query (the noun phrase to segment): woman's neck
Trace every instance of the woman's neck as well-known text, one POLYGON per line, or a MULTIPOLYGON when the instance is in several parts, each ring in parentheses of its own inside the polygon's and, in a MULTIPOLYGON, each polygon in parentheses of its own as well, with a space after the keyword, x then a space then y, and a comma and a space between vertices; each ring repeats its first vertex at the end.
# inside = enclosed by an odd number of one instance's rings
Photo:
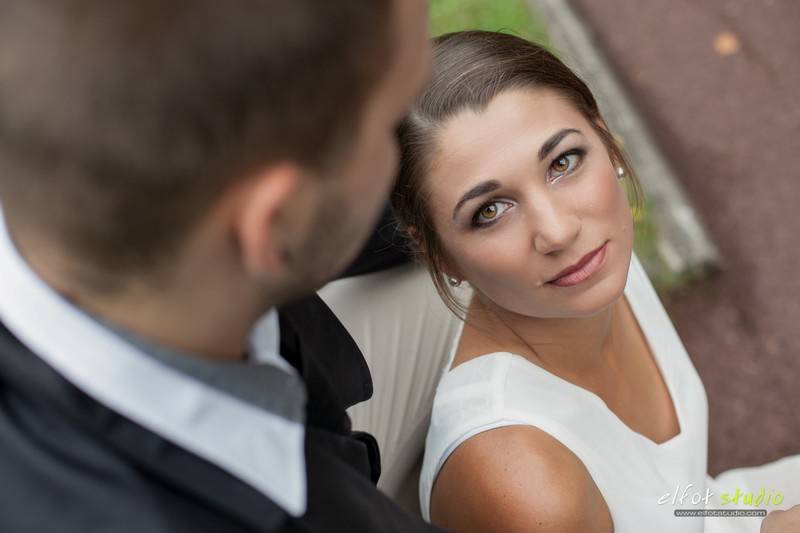
POLYGON ((613 364, 620 335, 620 305, 624 304, 622 297, 598 313, 589 317, 571 318, 538 318, 521 315, 493 306, 483 304, 476 296, 470 306, 467 323, 480 334, 530 360, 534 363, 558 375, 575 377, 593 375, 598 368, 613 364))

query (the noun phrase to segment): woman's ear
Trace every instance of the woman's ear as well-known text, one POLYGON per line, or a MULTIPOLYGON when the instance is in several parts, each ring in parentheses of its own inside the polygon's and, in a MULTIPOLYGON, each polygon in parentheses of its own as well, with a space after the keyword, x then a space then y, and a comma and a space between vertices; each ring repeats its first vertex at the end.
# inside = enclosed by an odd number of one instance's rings
MULTIPOLYGON (((608 140, 614 143, 619 151, 623 151, 625 142, 623 138, 611 132, 606 123, 601 117, 596 117, 593 121, 595 125, 604 133, 608 140)), ((606 146, 607 151, 611 160, 613 166, 617 169, 623 165, 623 161, 618 160, 613 151, 610 147, 606 146)), ((606 140, 604 140, 604 144, 606 144, 606 140)))
POLYGON ((446 256, 443 252, 440 261, 440 268, 442 273, 450 280, 455 280, 459 282, 464 281, 464 276, 450 258, 446 256))
POLYGON ((600 117, 596 117, 594 120, 595 125, 606 132, 611 139, 616 143, 619 148, 624 148, 624 139, 621 137, 613 133, 609 128, 606 122, 600 117))
POLYGON ((622 144, 622 139, 613 133, 605 121, 602 117, 598 116, 593 119, 594 124, 597 126, 609 135, 609 137, 613 138, 615 142, 621 146, 622 144))
POLYGON ((407 232, 410 238, 417 250, 422 251, 424 250, 423 245, 424 244, 422 240, 421 234, 416 226, 407 226, 407 232))
MULTIPOLYGON (((440 270, 446 277, 459 280, 463 279, 457 268, 455 268, 451 261, 442 250, 440 251, 439 264, 440 270)), ((407 232, 415 247, 419 252, 426 257, 428 253, 422 233, 416 226, 407 226, 407 232)), ((431 258, 425 257, 425 261, 431 261, 431 258)))

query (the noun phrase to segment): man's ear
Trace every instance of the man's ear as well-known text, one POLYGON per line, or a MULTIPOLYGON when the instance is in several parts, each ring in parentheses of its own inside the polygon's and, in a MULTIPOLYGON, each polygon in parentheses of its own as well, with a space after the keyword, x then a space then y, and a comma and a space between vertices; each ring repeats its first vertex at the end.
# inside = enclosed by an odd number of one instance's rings
POLYGON ((266 273, 278 273, 286 268, 283 250, 291 236, 286 234, 290 225, 286 223, 284 210, 290 208, 292 197, 298 188, 300 177, 300 168, 291 164, 281 164, 266 169, 249 180, 245 186, 238 207, 239 212, 235 222, 235 231, 237 235, 245 268, 252 274, 260 276, 266 273))

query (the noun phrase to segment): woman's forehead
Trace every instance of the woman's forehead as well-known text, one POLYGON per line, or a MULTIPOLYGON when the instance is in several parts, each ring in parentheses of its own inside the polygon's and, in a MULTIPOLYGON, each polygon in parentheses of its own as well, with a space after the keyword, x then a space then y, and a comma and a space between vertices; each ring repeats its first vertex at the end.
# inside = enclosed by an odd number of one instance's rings
POLYGON ((431 184, 435 190, 438 185, 470 180, 476 181, 498 177, 520 157, 530 157, 535 161, 540 148, 553 134, 565 129, 574 129, 586 133, 590 126, 588 122, 567 98, 551 90, 537 89, 521 89, 502 93, 495 97, 483 111, 466 110, 451 118, 440 131, 430 175, 435 178, 431 184))

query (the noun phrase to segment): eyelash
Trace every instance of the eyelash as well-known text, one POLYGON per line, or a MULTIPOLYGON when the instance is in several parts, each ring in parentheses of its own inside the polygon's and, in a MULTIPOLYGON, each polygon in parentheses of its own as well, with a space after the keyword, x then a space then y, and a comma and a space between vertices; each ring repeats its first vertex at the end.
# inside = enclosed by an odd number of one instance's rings
POLYGON ((554 179, 557 180, 566 175, 570 174, 580 167, 580 166, 587 151, 583 148, 575 148, 564 152, 557 156, 552 160, 550 165, 548 169, 548 172, 552 171, 555 162, 563 158, 567 158, 570 156, 577 156, 578 159, 573 168, 570 168, 554 179))
MULTIPOLYGON (((481 205, 476 211, 471 220, 471 226, 475 228, 485 228, 494 224, 505 211, 510 208, 510 202, 498 200, 493 200, 481 205), (501 204, 507 207, 503 210, 499 210, 497 215, 495 215, 494 219, 488 222, 479 222, 481 212, 488 207, 497 204, 501 204)), ((556 161, 574 155, 578 157, 576 163, 558 176, 550 179, 556 181, 567 175, 572 173, 580 167, 586 154, 585 148, 575 148, 564 152, 555 157, 551 162, 548 168, 548 174, 550 174, 556 161)))

